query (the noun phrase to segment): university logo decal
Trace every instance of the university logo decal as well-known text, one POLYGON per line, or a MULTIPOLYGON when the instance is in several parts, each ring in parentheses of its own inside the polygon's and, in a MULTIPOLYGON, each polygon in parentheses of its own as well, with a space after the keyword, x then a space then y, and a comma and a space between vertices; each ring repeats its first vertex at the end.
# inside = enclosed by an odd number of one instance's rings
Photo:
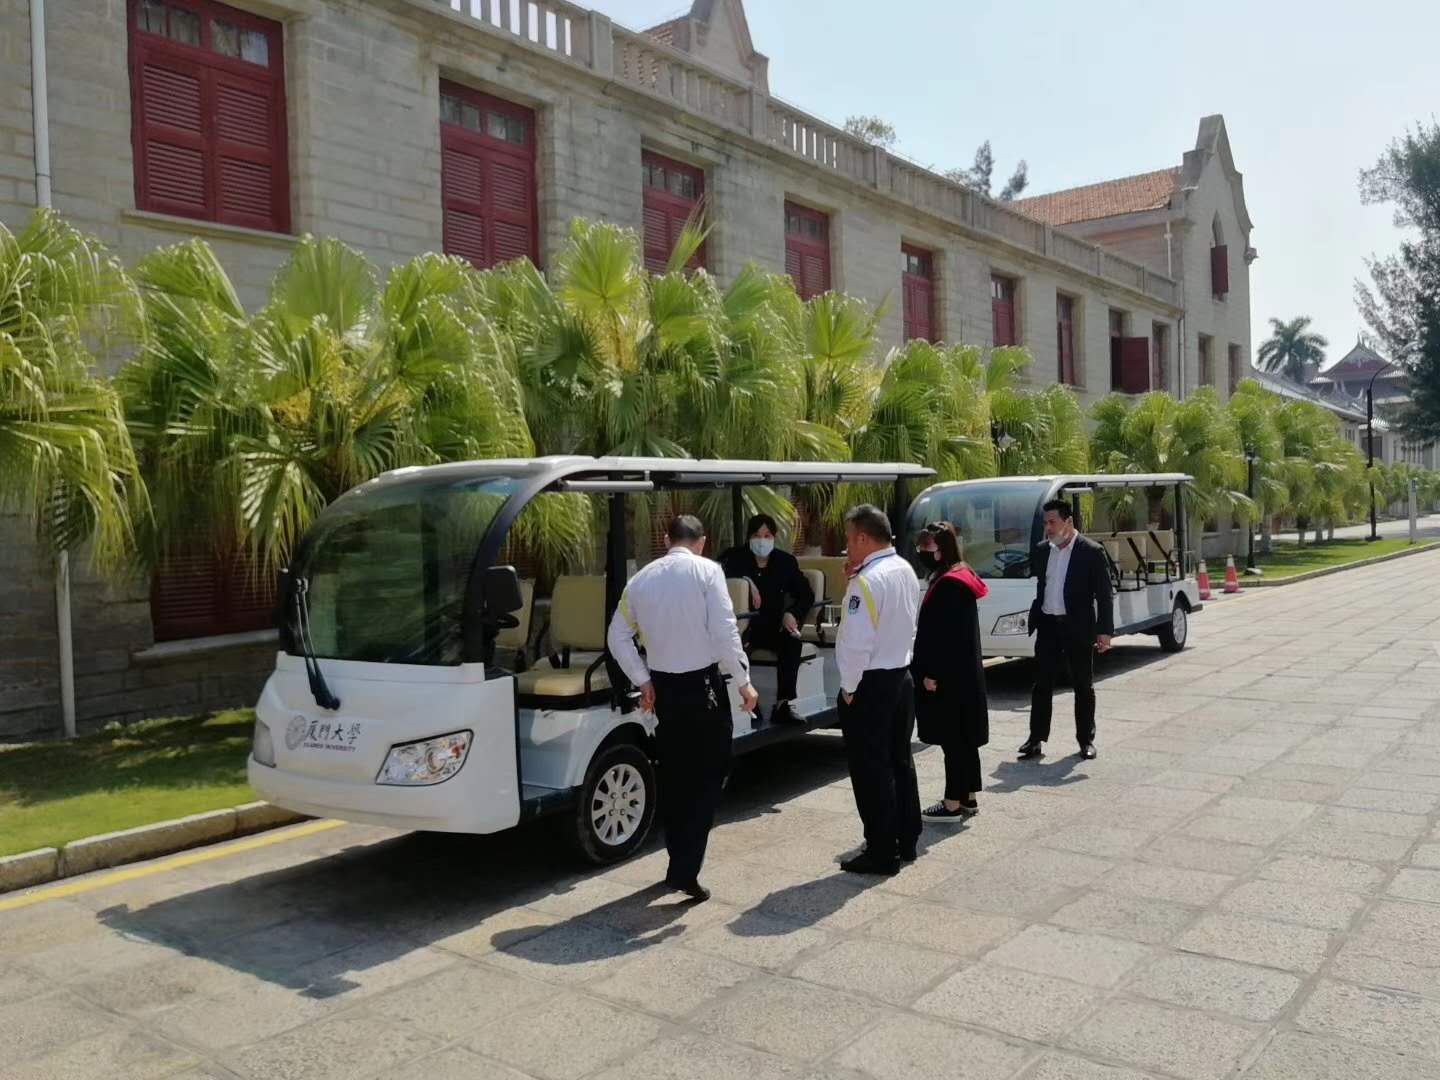
POLYGON ((300 746, 306 735, 308 724, 304 716, 298 714, 293 717, 288 726, 285 735, 285 742, 288 750, 293 751, 300 746))

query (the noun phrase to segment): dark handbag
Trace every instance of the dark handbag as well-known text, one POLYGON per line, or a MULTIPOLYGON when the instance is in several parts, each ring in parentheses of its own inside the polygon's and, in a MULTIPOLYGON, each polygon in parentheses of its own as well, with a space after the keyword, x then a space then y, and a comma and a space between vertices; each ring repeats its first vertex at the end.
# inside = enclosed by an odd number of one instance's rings
POLYGON ((916 724, 916 735, 920 741, 929 745, 939 745, 945 742, 953 721, 947 714, 943 695, 938 691, 929 691, 924 688, 923 681, 917 680, 915 684, 914 709, 916 724))

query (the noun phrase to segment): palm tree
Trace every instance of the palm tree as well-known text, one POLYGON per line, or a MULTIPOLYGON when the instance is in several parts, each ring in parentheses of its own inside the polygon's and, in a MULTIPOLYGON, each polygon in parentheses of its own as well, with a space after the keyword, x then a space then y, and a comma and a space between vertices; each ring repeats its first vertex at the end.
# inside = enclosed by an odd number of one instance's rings
MULTIPOLYGON (((460 259, 423 255, 393 269, 383 288, 367 259, 339 242, 305 237, 276 279, 267 305, 248 318, 212 251, 200 240, 156 250, 135 271, 145 293, 149 340, 117 377, 155 507, 142 552, 152 565, 182 547, 205 547, 222 554, 246 547, 266 571, 282 565, 302 532, 325 505, 351 487, 392 467, 460 459, 531 455, 535 449, 524 421, 517 378, 494 329, 473 302, 475 272, 460 259)), ((553 558, 566 559, 590 533, 588 503, 567 496, 569 512, 546 514, 543 502, 519 532, 553 558)))
POLYGON ((1273 318, 1269 319, 1273 334, 1258 347, 1257 358, 1260 368, 1271 373, 1278 373, 1296 383, 1302 383, 1308 369, 1318 369, 1324 362, 1328 340, 1321 335, 1307 329, 1313 320, 1302 315, 1286 322, 1273 318))
POLYGON ((1271 521, 1276 515, 1284 511, 1289 504, 1289 489, 1285 477, 1283 443, 1274 412, 1282 400, 1252 379, 1245 379, 1235 390, 1226 406, 1226 411, 1235 430, 1242 452, 1253 456, 1254 507, 1242 508, 1241 517, 1253 524, 1257 516, 1261 522, 1262 550, 1269 551, 1271 521))
MULTIPOLYGON (((1136 400, 1115 393, 1105 398, 1092 411, 1097 424, 1091 439, 1091 456, 1096 468, 1106 473, 1182 472, 1195 478, 1188 495, 1188 506, 1201 520, 1210 521, 1230 512, 1250 512, 1250 502, 1244 492, 1244 463, 1238 435, 1211 388, 1201 388, 1181 403, 1163 392, 1152 392, 1136 400)), ((1163 489, 1145 491, 1146 506, 1139 505, 1140 494, 1131 488, 1105 493, 1103 503, 1113 515, 1138 520, 1143 509, 1150 521, 1157 516, 1163 489)))
POLYGON ((138 324, 138 296, 120 266, 96 240, 78 233, 50 211, 39 211, 18 236, 0 225, 0 509, 15 510, 33 521, 40 544, 55 553, 89 542, 92 564, 115 567, 130 554, 136 520, 144 515, 145 494, 117 394, 107 381, 94 374, 110 340, 126 340, 138 324))

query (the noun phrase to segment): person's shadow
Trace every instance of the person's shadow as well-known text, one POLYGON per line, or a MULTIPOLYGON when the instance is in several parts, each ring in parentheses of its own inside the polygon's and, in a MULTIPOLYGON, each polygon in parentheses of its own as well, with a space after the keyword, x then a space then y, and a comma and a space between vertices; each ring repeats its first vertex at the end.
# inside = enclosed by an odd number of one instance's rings
POLYGON ((1089 773, 1074 771, 1086 763, 1081 757, 1071 755, 1047 764, 1043 761, 1002 761, 991 775, 996 782, 985 787, 987 793, 1012 793, 1027 787, 1062 787, 1081 782, 1089 778, 1089 773))

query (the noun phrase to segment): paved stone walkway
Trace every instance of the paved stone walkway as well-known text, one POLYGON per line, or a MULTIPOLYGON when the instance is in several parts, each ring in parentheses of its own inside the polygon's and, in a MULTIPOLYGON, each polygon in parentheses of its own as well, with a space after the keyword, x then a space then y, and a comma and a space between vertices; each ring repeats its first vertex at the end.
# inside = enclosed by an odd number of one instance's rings
MULTIPOLYGON (((657 852, 605 873, 577 874, 543 829, 484 839, 406 836, 348 826, 0 914, 0 1074, 7 1078, 483 1078, 487 1080, 836 1080, 1244 1078, 1248 1080, 1440 1080, 1440 663, 1439 556, 1427 555, 1230 601, 1195 619, 1193 649, 1169 658, 1146 642, 1117 650, 1100 689, 1099 761, 1054 756, 1035 766, 1012 760, 1024 732, 1024 665, 992 671, 995 709, 982 814, 966 827, 928 828, 923 858, 892 881, 871 882, 839 874, 834 861, 859 839, 838 741, 826 735, 748 761, 733 781, 705 875, 715 901, 680 907, 650 887, 663 870, 657 852)), ((926 796, 937 794, 942 761, 932 750, 918 758, 926 796)))

